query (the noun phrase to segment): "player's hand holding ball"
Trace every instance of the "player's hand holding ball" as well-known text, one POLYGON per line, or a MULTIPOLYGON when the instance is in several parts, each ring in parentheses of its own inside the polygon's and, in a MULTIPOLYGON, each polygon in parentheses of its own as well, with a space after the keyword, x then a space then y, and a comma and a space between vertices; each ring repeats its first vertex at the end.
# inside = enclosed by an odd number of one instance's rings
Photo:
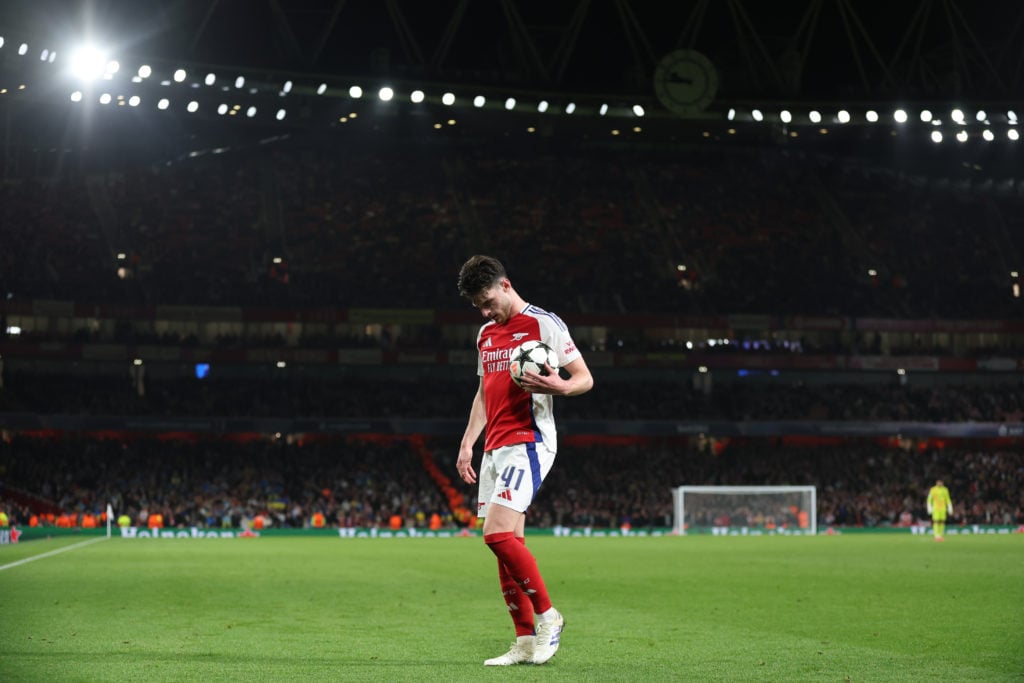
POLYGON ((553 349, 543 342, 535 340, 529 340, 514 348, 509 357, 509 370, 511 377, 515 383, 526 391, 536 393, 556 394, 561 379, 558 375, 558 359, 553 349))

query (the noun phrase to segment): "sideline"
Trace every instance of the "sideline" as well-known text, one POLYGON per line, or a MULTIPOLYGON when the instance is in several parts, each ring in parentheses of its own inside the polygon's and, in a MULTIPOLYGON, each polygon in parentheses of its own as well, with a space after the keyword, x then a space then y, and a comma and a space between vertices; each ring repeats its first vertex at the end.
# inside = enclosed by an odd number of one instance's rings
POLYGON ((106 536, 87 540, 74 544, 60 548, 3 565, 0 565, 0 571, 16 567, 33 561, 51 556, 88 545, 101 541, 107 540, 106 536))

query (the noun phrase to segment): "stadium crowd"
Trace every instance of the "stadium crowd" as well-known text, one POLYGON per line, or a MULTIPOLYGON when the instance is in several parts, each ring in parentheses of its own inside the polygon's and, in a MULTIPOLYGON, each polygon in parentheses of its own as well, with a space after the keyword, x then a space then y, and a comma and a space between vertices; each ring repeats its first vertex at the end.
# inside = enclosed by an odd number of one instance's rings
MULTIPOLYGON (((432 474, 453 469, 455 445, 439 438, 428 442, 429 458, 424 460, 414 440, 353 437, 324 440, 251 439, 242 441, 13 436, 0 451, 0 501, 17 524, 53 524, 31 508, 44 500, 79 525, 85 515, 101 518, 107 503, 134 523, 145 527, 151 515, 158 514, 167 528, 252 526, 296 528, 316 526, 313 515, 322 514, 325 527, 394 528, 418 527, 453 528, 473 524, 451 507, 450 481, 432 474)), ((948 483, 955 505, 953 524, 1024 524, 1024 452, 1017 446, 949 443, 939 446, 901 448, 871 440, 847 440, 824 444, 789 444, 780 439, 723 440, 714 445, 677 439, 643 438, 609 440, 564 438, 557 462, 528 517, 530 526, 607 529, 671 527, 673 510, 672 487, 680 485, 816 485, 820 526, 907 526, 925 521, 924 497, 936 477, 948 483)), ((475 500, 475 490, 457 483, 467 501, 475 500)))
POLYGON ((559 301, 566 311, 876 315, 1011 317, 1021 312, 1021 300, 1011 297, 1010 274, 1023 251, 1020 198, 918 187, 884 174, 775 150, 687 149, 685 154, 596 148, 417 143, 338 143, 297 137, 148 167, 7 183, 0 187, 0 220, 12 230, 0 258, 0 284, 10 296, 95 302, 309 307, 342 306, 460 308, 451 277, 466 254, 484 251, 503 255, 521 290, 538 300, 559 301))
MULTIPOLYGON (((463 368, 460 380, 434 376, 410 366, 399 379, 365 374, 330 377, 312 370, 263 378, 228 377, 200 379, 145 378, 142 395, 127 373, 122 377, 91 376, 83 377, 30 373, 8 373, 0 391, 0 411, 40 414, 297 418, 309 417, 453 419, 462 416, 464 400, 476 389, 472 367, 463 368)), ((556 402, 557 417, 584 420, 858 420, 948 422, 1024 422, 1024 384, 1009 382, 998 384, 947 383, 932 385, 889 383, 854 384, 837 381, 808 383, 779 376, 770 381, 736 379, 718 382, 710 392, 692 382, 689 372, 669 369, 659 379, 603 379, 603 389, 580 397, 556 402)))

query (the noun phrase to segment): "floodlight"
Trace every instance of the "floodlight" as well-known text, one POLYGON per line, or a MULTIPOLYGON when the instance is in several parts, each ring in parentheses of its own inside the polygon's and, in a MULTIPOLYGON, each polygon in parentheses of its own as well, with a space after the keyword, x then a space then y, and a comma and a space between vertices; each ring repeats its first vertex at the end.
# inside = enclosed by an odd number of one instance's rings
POLYGON ((169 106, 169 101, 166 97, 159 100, 159 101, 157 106, 159 110, 166 110, 169 106))
POLYGON ((359 85, 354 85, 349 88, 349 94, 350 98, 354 99, 358 99, 362 97, 363 93, 362 89, 359 85))
POLYGON ((322 95, 326 92, 327 88, 327 84, 325 83, 320 83, 317 88, 316 93, 318 95, 322 95))
POLYGON ((608 111, 608 106, 606 103, 601 105, 599 109, 599 115, 602 116, 606 115, 608 111))
POLYGON ((423 102, 425 98, 425 93, 421 90, 414 90, 410 95, 410 100, 414 103, 419 103, 423 102))
POLYGON ((1007 115, 1008 121, 1012 124, 1018 123, 1018 118, 1017 113, 1013 110, 1008 110, 1007 115))
POLYGON ((72 102, 81 102, 83 95, 81 91, 75 91, 71 93, 70 98, 72 102))
POLYGON ((994 135, 990 129, 986 128, 982 134, 983 140, 990 141, 994 140, 994 135))
POLYGON ((245 115, 249 118, 253 118, 256 114, 258 109, 254 106, 250 106, 247 110, 245 115))
POLYGON ((1007 135, 1008 139, 1014 141, 1018 141, 1020 136, 1019 132, 1016 128, 1012 128, 1008 130, 1007 135))
POLYGON ((218 106, 217 113, 220 115, 226 115, 228 111, 228 105, 223 103, 218 106))
POLYGON ((933 142, 938 143, 942 142, 943 136, 940 130, 933 130, 931 134, 931 138, 933 142))
POLYGON ((549 107, 549 103, 545 100, 543 100, 537 104, 537 109, 539 113, 545 113, 549 107))
POLYGON ((293 83, 290 79, 283 84, 282 91, 284 93, 288 93, 292 90, 293 86, 293 83))
POLYGON ((968 133, 964 130, 960 130, 956 135, 957 140, 962 143, 966 142, 968 139, 968 133))
POLYGON ((790 123, 792 120, 792 115, 790 111, 786 110, 782 110, 779 115, 780 120, 784 123, 790 123))
POLYGON ((118 72, 120 68, 120 63, 116 60, 111 60, 106 64, 105 71, 105 76, 109 77, 118 72))
POLYGON ((951 113, 951 118, 954 122, 964 126, 965 120, 965 116, 963 111, 958 108, 954 108, 951 113))
POLYGON ((837 119, 840 123, 845 124, 850 122, 851 118, 850 113, 846 110, 839 110, 837 114, 837 119))
POLYGON ((177 69, 173 75, 173 81, 180 83, 186 79, 187 75, 186 71, 183 69, 177 69))
POLYGON ((894 120, 899 123, 905 123, 908 118, 907 112, 902 109, 898 109, 894 111, 893 116, 894 120))
POLYGON ((145 64, 140 66, 138 70, 137 75, 141 78, 147 78, 152 75, 152 70, 150 66, 145 64))
POLYGON ((49 50, 44 48, 41 53, 40 56, 40 61, 47 61, 47 60, 49 56, 49 50))
POLYGON ((189 102, 186 108, 189 113, 195 113, 199 108, 199 103, 194 100, 189 102))
POLYGON ((482 108, 486 103, 486 99, 483 95, 479 95, 473 98, 473 106, 477 108, 482 108))
POLYGON ((979 110, 976 114, 976 119, 978 122, 982 122, 986 120, 987 116, 986 112, 983 110, 979 110))
POLYGON ((204 81, 207 86, 213 86, 216 81, 216 77, 214 73, 208 73, 206 76, 204 81))
POLYGON ((633 106, 632 110, 635 116, 639 117, 643 117, 645 115, 645 111, 642 105, 638 104, 633 106))
POLYGON ((565 113, 570 115, 574 113, 576 109, 576 104, 572 102, 571 102, 566 105, 565 109, 565 113))
POLYGON ((442 103, 447 106, 453 105, 455 101, 455 96, 452 92, 447 92, 442 95, 442 103))
POLYGON ((925 109, 920 112, 920 120, 926 123, 932 121, 932 114, 929 110, 925 109))
POLYGON ((72 52, 69 68, 71 74, 80 80, 87 81, 98 79, 103 75, 107 62, 106 56, 94 46, 84 46, 72 52))
POLYGON ((240 89, 244 87, 245 83, 245 79, 244 76, 238 76, 235 80, 234 84, 236 89, 240 89))
POLYGON ((811 122, 816 124, 821 122, 822 118, 821 113, 816 110, 811 110, 808 115, 811 122))
POLYGON ((730 108, 727 112, 727 120, 731 121, 735 119, 736 112, 735 108, 730 108))
POLYGON ((28 47, 27 43, 22 43, 19 48, 18 53, 20 56, 24 56, 28 51, 28 47))
POLYGON ((763 113, 758 109, 753 109, 751 113, 753 120, 759 122, 763 120, 763 113))
POLYGON ((378 96, 381 101, 387 102, 392 100, 394 96, 394 90, 390 87, 386 86, 381 88, 378 93, 378 96))
POLYGON ((866 120, 869 122, 874 123, 878 121, 879 117, 878 113, 874 110, 868 110, 865 115, 866 120))
POLYGON ((512 97, 508 97, 505 102, 505 109, 510 111, 514 109, 516 105, 516 100, 512 97))
POLYGON ((136 107, 140 104, 141 100, 138 95, 134 95, 129 98, 128 103, 130 107, 136 107))
POLYGON ((112 97, 110 93, 102 93, 99 98, 99 102, 104 105, 108 104, 112 101, 112 97))
POLYGON ((281 121, 285 120, 286 114, 286 110, 282 108, 278 110, 275 116, 276 120, 281 121))

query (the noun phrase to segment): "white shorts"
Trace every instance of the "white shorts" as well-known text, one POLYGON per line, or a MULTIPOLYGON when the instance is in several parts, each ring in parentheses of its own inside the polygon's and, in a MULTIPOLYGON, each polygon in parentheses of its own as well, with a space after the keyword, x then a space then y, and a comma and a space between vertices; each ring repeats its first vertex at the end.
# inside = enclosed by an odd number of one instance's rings
POLYGON ((489 505, 493 503, 524 513, 531 503, 555 460, 555 453, 542 442, 536 443, 531 442, 500 447, 484 453, 480 468, 477 517, 485 519, 489 505))

